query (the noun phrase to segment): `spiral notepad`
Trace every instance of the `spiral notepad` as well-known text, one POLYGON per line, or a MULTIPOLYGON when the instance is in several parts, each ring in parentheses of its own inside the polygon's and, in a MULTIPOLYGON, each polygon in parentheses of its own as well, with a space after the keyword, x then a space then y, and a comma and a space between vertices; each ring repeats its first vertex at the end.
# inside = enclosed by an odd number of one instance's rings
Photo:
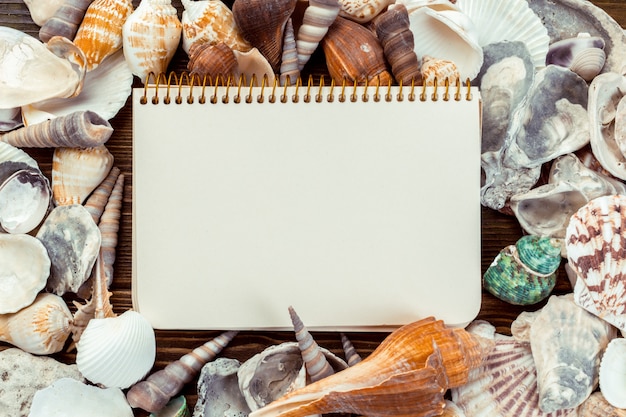
POLYGON ((481 301, 480 228, 480 98, 478 89, 463 85, 446 87, 329 85, 308 83, 289 86, 234 83, 191 85, 171 82, 133 89, 133 305, 158 329, 292 329, 287 307, 292 306, 310 329, 384 331, 427 316, 434 316, 451 325, 463 326, 476 317, 481 301))

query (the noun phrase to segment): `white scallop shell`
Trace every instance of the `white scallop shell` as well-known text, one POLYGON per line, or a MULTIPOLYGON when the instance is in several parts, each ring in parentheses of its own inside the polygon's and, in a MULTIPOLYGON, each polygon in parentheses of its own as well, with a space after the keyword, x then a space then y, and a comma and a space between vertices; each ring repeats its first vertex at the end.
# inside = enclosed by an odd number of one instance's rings
POLYGON ((101 319, 95 319, 90 320, 77 345, 76 365, 83 376, 93 383, 100 384, 106 387, 117 387, 124 389, 145 377, 154 364, 156 353, 156 344, 154 331, 148 321, 140 314, 132 310, 128 310, 119 316, 101 319))
POLYGON ((0 314, 13 313, 31 304, 39 292, 45 287, 50 268, 50 260, 45 247, 38 239, 26 234, 0 234, 0 314))
POLYGON ((476 26, 478 34, 478 42, 480 46, 501 41, 521 41, 526 44, 531 54, 535 68, 545 67, 545 61, 550 42, 547 30, 540 19, 530 8, 527 0, 457 0, 456 4, 459 9, 469 16, 476 26))
POLYGON ((51 118, 70 114, 76 111, 92 110, 105 120, 111 120, 125 104, 131 92, 133 75, 125 59, 122 51, 120 50, 104 59, 96 68, 86 74, 82 90, 78 96, 65 99, 51 99, 22 107, 23 119, 26 125, 38 123, 51 118))
POLYGON ((420 59, 426 55, 454 62, 458 69, 461 79, 474 79, 479 72, 483 62, 483 51, 478 42, 476 30, 470 19, 464 13, 454 10, 435 10, 428 7, 420 7, 409 13, 410 28, 414 36, 414 51, 420 59))
POLYGON ((78 416, 101 417, 133 417, 133 411, 125 399, 123 392, 118 388, 101 388, 83 383, 72 378, 61 378, 48 387, 36 392, 33 398, 28 417, 57 417, 78 416))
POLYGON ((626 408, 626 339, 622 338, 616 338, 611 341, 607 347, 602 358, 600 368, 599 379, 600 389, 605 399, 613 406, 622 409, 626 408))

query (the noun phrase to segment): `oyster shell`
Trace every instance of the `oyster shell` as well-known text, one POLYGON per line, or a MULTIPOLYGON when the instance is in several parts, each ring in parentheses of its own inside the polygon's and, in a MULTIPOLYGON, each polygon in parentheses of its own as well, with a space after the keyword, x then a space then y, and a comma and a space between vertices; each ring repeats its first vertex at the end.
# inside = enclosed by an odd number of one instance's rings
POLYGON ((14 162, 20 162, 24 163, 30 167, 34 168, 39 169, 37 162, 29 155, 24 151, 16 147, 4 142, 0 141, 0 163, 9 161, 14 162))
POLYGON ((613 406, 622 409, 626 409, 626 339, 622 338, 616 338, 610 341, 601 359, 599 374, 599 383, 601 392, 605 399, 613 406))
POLYGON ((14 108, 0 109, 0 136, 4 132, 10 131, 18 127, 22 126, 21 113, 20 107, 16 107, 14 108))
POLYGON ((210 362, 203 366, 198 381, 198 399, 194 408, 193 417, 211 417, 246 416, 251 412, 239 388, 237 374, 241 364, 237 359, 223 358, 219 358, 214 361, 210 362))
POLYGON ((45 287, 50 271, 50 260, 46 250, 39 240, 29 235, 23 234, 0 234, 0 314, 13 313, 31 304, 35 299, 38 293, 45 287))

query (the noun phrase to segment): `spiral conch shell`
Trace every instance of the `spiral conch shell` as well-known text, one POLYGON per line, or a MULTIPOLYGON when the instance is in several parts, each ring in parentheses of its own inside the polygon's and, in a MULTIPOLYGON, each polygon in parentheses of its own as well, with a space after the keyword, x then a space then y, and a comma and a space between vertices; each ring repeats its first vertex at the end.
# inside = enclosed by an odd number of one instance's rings
POLYGON ((471 334, 462 329, 447 328, 443 322, 430 317, 404 326, 391 333, 369 357, 351 367, 299 389, 268 405, 250 414, 251 417, 286 416, 292 417, 333 412, 346 412, 367 415, 423 415, 425 410, 442 413, 445 405, 443 395, 448 388, 459 386, 467 382, 470 370, 479 366, 493 342, 471 334))

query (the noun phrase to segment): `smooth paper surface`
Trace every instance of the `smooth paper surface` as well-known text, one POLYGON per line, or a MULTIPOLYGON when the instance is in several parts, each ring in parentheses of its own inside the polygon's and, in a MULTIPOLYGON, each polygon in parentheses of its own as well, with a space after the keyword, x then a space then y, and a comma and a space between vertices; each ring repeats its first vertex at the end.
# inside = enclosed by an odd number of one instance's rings
MULTIPOLYGON (((361 100, 363 87, 357 87, 358 101, 304 102, 302 86, 298 102, 247 102, 234 103, 236 89, 210 88, 206 103, 187 103, 188 87, 181 88, 182 104, 163 104, 164 87, 159 87, 160 104, 150 102, 155 88, 133 90, 133 306, 158 329, 292 329, 287 307, 291 305, 310 329, 385 331, 431 315, 451 325, 465 325, 478 315, 481 295, 480 234, 480 103, 478 90, 472 88, 473 100, 410 100, 396 100, 397 87, 392 87, 393 101, 361 100), (209 94, 229 95, 229 103, 209 103, 209 94), (149 99, 146 105, 138 102, 145 91, 149 99)), ((251 98, 261 94, 260 89, 253 89, 251 98)), ((287 88, 289 98, 296 90, 287 88)), ((200 95, 197 87, 190 95, 200 95)))

